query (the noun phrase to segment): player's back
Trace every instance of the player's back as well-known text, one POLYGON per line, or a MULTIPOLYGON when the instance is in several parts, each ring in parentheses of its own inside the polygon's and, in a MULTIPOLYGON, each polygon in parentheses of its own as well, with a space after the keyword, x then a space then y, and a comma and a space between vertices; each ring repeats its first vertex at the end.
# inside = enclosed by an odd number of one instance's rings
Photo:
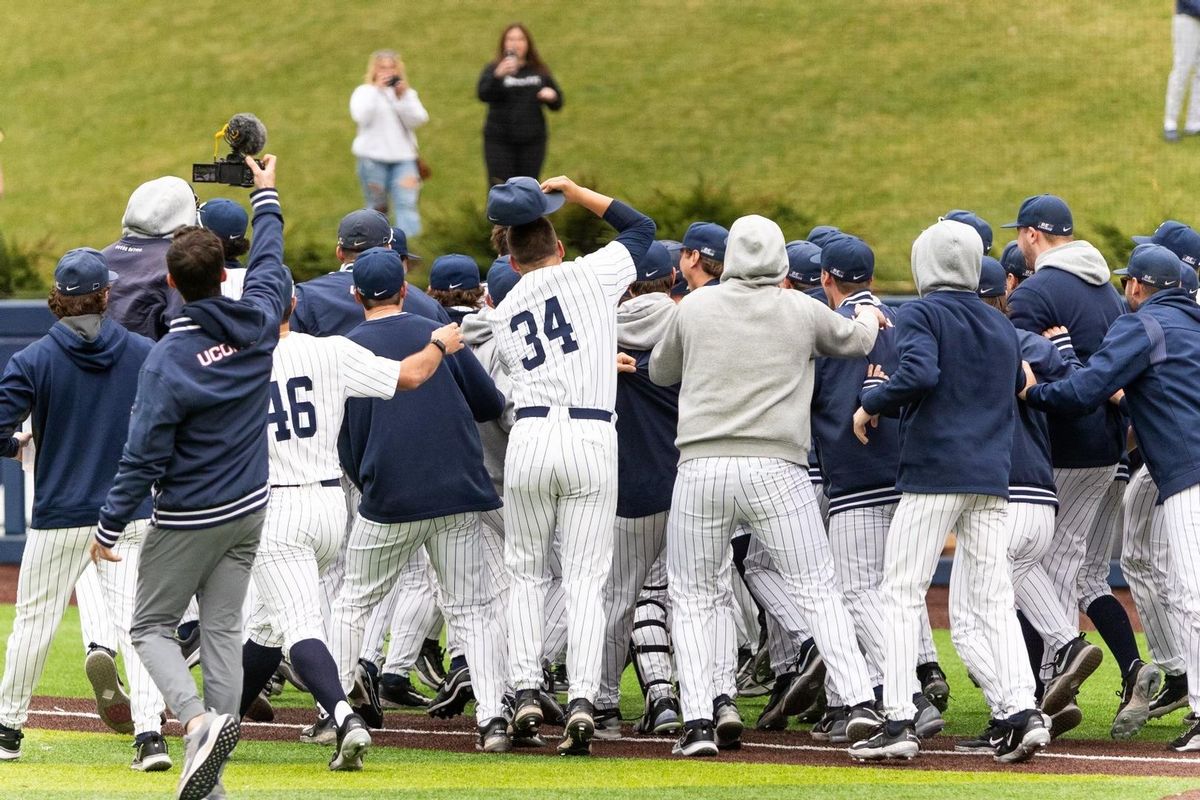
POLYGON ((495 337, 497 350, 512 379, 512 399, 516 409, 544 406, 613 410, 616 393, 616 303, 637 274, 628 250, 620 242, 613 242, 596 252, 577 260, 526 272, 489 319, 495 337))

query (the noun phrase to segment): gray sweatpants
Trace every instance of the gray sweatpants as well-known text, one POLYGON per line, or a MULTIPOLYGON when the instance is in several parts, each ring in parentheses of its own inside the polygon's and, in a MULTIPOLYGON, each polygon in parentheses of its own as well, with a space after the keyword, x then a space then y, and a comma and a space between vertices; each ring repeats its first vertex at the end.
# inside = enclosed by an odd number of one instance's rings
POLYGON ((265 515, 263 510, 212 528, 191 531, 165 530, 151 525, 142 546, 131 638, 139 656, 175 716, 186 726, 189 720, 205 712, 206 707, 238 717, 242 686, 243 605, 265 515), (193 594, 198 598, 201 637, 200 660, 204 682, 205 703, 201 701, 174 634, 193 594))

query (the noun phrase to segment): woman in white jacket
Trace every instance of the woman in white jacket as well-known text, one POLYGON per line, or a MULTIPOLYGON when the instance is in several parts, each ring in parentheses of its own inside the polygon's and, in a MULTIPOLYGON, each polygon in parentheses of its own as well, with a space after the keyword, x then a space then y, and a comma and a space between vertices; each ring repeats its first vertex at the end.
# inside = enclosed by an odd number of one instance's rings
POLYGON ((359 127, 351 149, 357 160, 357 173, 363 188, 366 206, 386 214, 391 205, 395 224, 411 238, 421 232, 420 219, 417 206, 421 180, 417 166, 418 148, 414 130, 428 122, 428 113, 420 101, 417 91, 409 86, 403 64, 394 50, 380 50, 371 54, 363 83, 354 90, 350 100, 350 115, 359 127))

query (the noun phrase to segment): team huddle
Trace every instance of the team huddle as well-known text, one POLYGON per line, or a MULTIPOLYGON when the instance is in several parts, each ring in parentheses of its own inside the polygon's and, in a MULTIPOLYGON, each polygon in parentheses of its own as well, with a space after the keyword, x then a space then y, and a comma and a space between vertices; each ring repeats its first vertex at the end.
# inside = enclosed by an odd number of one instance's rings
POLYGON ((956 535, 949 605, 953 645, 992 710, 987 730, 955 747, 1021 763, 1083 719, 1075 695, 1104 658, 1079 632, 1079 612, 1091 618, 1123 675, 1112 737, 1132 738, 1149 719, 1190 708, 1174 751, 1200 750, 1200 490, 1198 233, 1171 220, 1134 248, 1117 293, 1102 254, 1073 235, 1071 212, 1060 198, 1039 194, 1020 205, 1016 241, 993 259, 991 226, 970 211, 952 211, 918 235, 911 253, 918 298, 893 309, 873 294, 874 254, 864 240, 826 225, 791 243, 769 218, 693 223, 681 242, 657 241, 650 217, 567 179, 514 178, 491 189, 486 206, 498 255, 485 278, 465 255, 434 260, 428 294, 407 283, 408 241, 375 210, 352 211, 338 226, 338 271, 295 286, 283 261, 281 208, 271 158, 253 164, 252 220, 229 199, 196 206, 187 183, 164 178, 138 188, 125 214, 126 237, 103 252, 80 247, 59 260, 49 306, 59 319, 48 335, 12 357, 0 382, 0 437, 10 458, 36 444, 36 494, 0 691, 0 759, 18 759, 32 695, 72 590, 77 590, 100 718, 135 739, 134 770, 172 767, 162 728, 168 710, 186 729, 179 798, 224 797, 221 777, 244 718, 269 719, 271 690, 286 679, 313 694, 318 716, 300 739, 333 747, 330 770, 360 770, 386 705, 454 718, 474 701, 480 751, 545 747, 548 728, 561 729, 558 754, 590 755, 594 740, 621 738, 620 679, 632 662, 644 700, 635 733, 676 736, 673 753, 699 757, 739 748, 744 727, 736 697, 771 693, 755 728, 777 732, 799 717, 816 740, 845 744, 854 760, 911 759, 940 731, 952 691, 939 664, 924 600, 948 535, 956 535), (578 204, 611 225, 617 235, 599 250, 568 262, 549 216, 565 203, 578 204), (1151 652, 1144 660, 1127 615, 1107 584, 1115 536, 1151 652), (198 663, 205 677, 202 700, 188 668, 198 663), (412 675, 438 692, 433 701, 413 689, 412 675), (112 658, 124 654, 128 695, 112 658))

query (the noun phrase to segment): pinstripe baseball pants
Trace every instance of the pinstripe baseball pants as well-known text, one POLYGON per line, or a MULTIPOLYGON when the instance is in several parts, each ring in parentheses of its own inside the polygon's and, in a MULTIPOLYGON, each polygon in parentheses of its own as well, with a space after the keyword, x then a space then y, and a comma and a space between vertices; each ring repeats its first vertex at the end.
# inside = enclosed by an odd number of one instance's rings
POLYGON ((97 572, 97 567, 89 562, 76 582, 75 591, 83 645, 85 653, 91 644, 97 644, 112 650, 118 650, 118 634, 107 605, 97 572))
POLYGON ((1189 706, 1192 712, 1200 713, 1200 485, 1195 485, 1165 499, 1162 510, 1170 553, 1170 574, 1183 615, 1179 640, 1184 657, 1188 679, 1189 706))
MULTIPOLYGON (((1070 469, 1055 468, 1053 472, 1059 504, 1054 536, 1043 559, 1043 564, 1062 605, 1073 612, 1079 607, 1080 594, 1079 583, 1087 546, 1087 538, 1115 475, 1116 465, 1102 467, 1070 469)), ((1078 634, 1078 614, 1071 613, 1071 618, 1078 634)))
POLYGON ((1077 577, 1078 591, 1078 610, 1085 615, 1089 606, 1096 600, 1112 593, 1108 580, 1111 567, 1111 560, 1113 548, 1123 526, 1122 504, 1127 482, 1115 479, 1110 482, 1096 511, 1095 516, 1086 536, 1084 558, 1077 577))
MULTIPOLYGON (((1009 555, 1016 604, 1047 645, 1048 658, 1078 635, 1078 616, 1075 608, 1065 606, 1045 570, 1043 559, 1055 533, 1055 508, 1049 505, 1011 501, 1008 506, 1007 528, 1010 536, 1009 555)), ((983 653, 983 645, 980 641, 976 649, 983 653)))
POLYGON ((406 674, 413 665, 426 638, 438 638, 444 622, 441 610, 437 579, 424 547, 416 550, 402 569, 388 595, 369 617, 364 633, 362 658, 382 666, 384 673, 406 674), (386 638, 387 642, 386 655, 384 648, 386 638))
POLYGON ((1013 612, 1014 598, 1008 556, 1007 501, 1002 498, 975 494, 904 494, 898 505, 886 541, 882 592, 888 607, 887 645, 883 702, 887 716, 894 720, 913 720, 917 712, 912 698, 920 689, 915 673, 920 616, 935 568, 948 534, 955 530, 957 537, 950 598, 951 615, 961 617, 966 609, 974 614, 996 674, 995 687, 997 709, 1005 717, 1034 707, 1034 682, 1019 624, 1013 612))
MULTIPOLYGON (((29 529, 18 576, 16 614, 6 650, 3 677, 0 681, 0 724, 14 728, 22 728, 27 720, 30 700, 45 667, 51 643, 68 604, 72 590, 85 566, 91 567, 88 551, 96 529, 94 525, 63 529, 29 529)), ((131 711, 136 733, 160 731, 160 715, 164 708, 163 699, 132 645, 129 629, 133 611, 140 550, 148 525, 147 519, 131 522, 114 548, 121 562, 102 562, 95 571, 102 596, 101 611, 107 611, 116 634, 116 643, 123 656, 130 689, 131 711)))
POLYGON ((548 417, 519 419, 511 430, 505 462, 505 562, 512 576, 508 620, 509 652, 514 690, 537 689, 542 683, 542 655, 550 655, 545 640, 550 565, 556 528, 566 611, 568 644, 566 654, 570 699, 583 698, 595 703, 600 686, 605 628, 604 595, 613 557, 613 536, 617 496, 616 428, 609 422, 568 418, 566 408, 554 408, 548 417))
POLYGON ((462 643, 472 674, 472 682, 477 702, 477 717, 481 724, 502 714, 500 702, 505 682, 503 640, 503 627, 492 613, 491 587, 486 575, 479 532, 480 514, 463 513, 410 522, 388 524, 375 522, 356 515, 347 546, 343 587, 333 605, 332 649, 344 691, 351 690, 367 617, 390 591, 400 571, 419 547, 424 546, 439 578, 448 624, 462 643))
POLYGON ((747 525, 768 551, 774 563, 787 582, 815 636, 819 648, 831 670, 845 682, 838 690, 851 705, 874 698, 865 664, 854 639, 853 624, 837 590, 828 545, 805 467, 777 458, 711 457, 687 460, 679 465, 667 534, 669 589, 674 611, 673 634, 685 719, 712 719, 718 619, 714 589, 723 570, 728 570, 731 561, 730 538, 739 524, 747 525))
POLYGON ((1158 491, 1146 468, 1142 467, 1131 476, 1124 499, 1124 536, 1121 560, 1121 568, 1130 588, 1152 657, 1157 665, 1170 675, 1182 674, 1187 666, 1180 645, 1183 635, 1183 612, 1178 602, 1179 590, 1172 585, 1171 556, 1162 509, 1157 505, 1158 491))
POLYGON ((773 671, 777 674, 795 670, 795 665, 799 658, 800 645, 812 635, 805 621, 797 602, 792 596, 786 581, 774 567, 767 550, 756 537, 751 536, 743 563, 745 583, 763 609, 766 618, 768 637, 767 643, 773 671))

